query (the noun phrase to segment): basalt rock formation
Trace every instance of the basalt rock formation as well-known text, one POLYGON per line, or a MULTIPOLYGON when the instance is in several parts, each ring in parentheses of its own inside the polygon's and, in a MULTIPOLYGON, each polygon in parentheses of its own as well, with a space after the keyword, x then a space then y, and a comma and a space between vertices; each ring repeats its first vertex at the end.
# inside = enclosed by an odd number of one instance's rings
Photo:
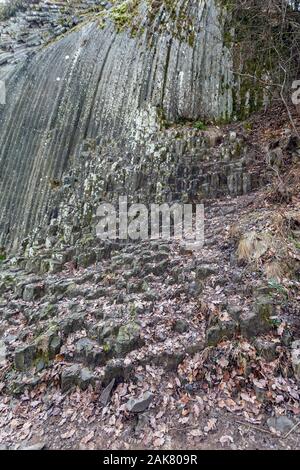
MULTIPOLYGON (((0 23, 0 79, 6 82, 6 104, 0 106, 0 383, 1 406, 0 435, 5 447, 17 448, 20 442, 43 436, 47 442, 29 442, 26 448, 95 446, 93 448, 139 446, 175 448, 174 424, 180 423, 180 447, 184 435, 199 448, 213 430, 213 438, 222 445, 232 442, 229 415, 262 426, 273 413, 272 426, 278 425, 276 416, 289 415, 284 424, 293 429, 292 415, 299 415, 299 284, 300 262, 299 171, 300 139, 288 125, 284 113, 278 121, 271 112, 250 117, 247 121, 237 123, 239 106, 245 117, 249 103, 261 104, 263 89, 246 89, 234 72, 234 52, 228 40, 230 13, 227 3, 215 0, 133 0, 106 2, 83 0, 73 4, 47 2, 29 3, 12 17, 0 23), (190 250, 183 241, 175 239, 126 240, 97 238, 97 208, 102 201, 118 206, 119 196, 127 196, 129 203, 205 203, 205 244, 197 250, 190 250), (225 426, 216 438, 215 426, 224 414, 225 426)), ((234 424, 237 442, 242 434, 247 442, 237 445, 249 448, 249 428, 245 436, 234 424)), ((271 443, 254 445, 278 446, 278 434, 271 443)))
MULTIPOLYGON (((7 21, 1 31, 3 52, 0 56, 0 78, 6 83, 6 104, 0 108, 0 153, 1 195, 0 238, 2 246, 9 250, 18 251, 25 236, 57 212, 57 194, 67 176, 77 171, 87 156, 87 150, 97 150, 98 161, 92 170, 96 180, 101 178, 109 161, 112 174, 118 165, 124 174, 139 165, 155 165, 155 147, 165 148, 176 136, 161 132, 157 141, 156 133, 175 123, 194 122, 219 122, 233 117, 234 101, 237 95, 232 72, 232 54, 224 40, 227 9, 214 0, 195 1, 191 0, 143 2, 132 1, 93 5, 83 13, 86 2, 73 13, 48 3, 30 6, 30 9, 7 21), (47 30, 57 30, 57 37, 49 37, 47 30), (63 30, 50 26, 61 22, 63 30), (38 37, 33 41, 30 30, 38 37)), ((209 176, 198 172, 196 165, 193 178, 207 185, 209 176)), ((164 183, 168 185, 178 177, 176 171, 164 183)), ((239 181, 238 186, 249 187, 249 183, 239 181)), ((198 144, 195 138, 195 147, 191 153, 197 153, 198 144)), ((118 183, 127 186, 126 177, 118 183)), ((155 199, 157 186, 151 191, 155 199)), ((206 152, 204 143, 202 154, 206 152)))

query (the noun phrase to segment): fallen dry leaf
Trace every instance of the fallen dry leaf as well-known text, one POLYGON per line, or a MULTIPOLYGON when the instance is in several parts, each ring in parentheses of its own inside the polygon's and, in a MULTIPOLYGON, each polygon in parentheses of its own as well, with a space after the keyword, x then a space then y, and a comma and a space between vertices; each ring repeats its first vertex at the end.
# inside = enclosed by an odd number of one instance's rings
POLYGON ((61 438, 64 439, 68 439, 70 438, 75 434, 76 430, 74 429, 71 430, 61 435, 61 438))

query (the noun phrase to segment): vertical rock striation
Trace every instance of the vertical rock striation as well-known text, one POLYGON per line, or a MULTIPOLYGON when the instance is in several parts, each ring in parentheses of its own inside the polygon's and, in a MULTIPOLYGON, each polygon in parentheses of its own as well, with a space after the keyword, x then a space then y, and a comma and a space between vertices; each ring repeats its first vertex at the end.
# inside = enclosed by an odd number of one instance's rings
MULTIPOLYGON (((134 150, 152 134, 161 128, 162 121, 172 123, 188 120, 216 120, 229 117, 232 112, 232 82, 230 53, 223 41, 224 14, 215 0, 178 0, 170 7, 168 2, 133 2, 136 9, 126 11, 128 2, 123 2, 123 17, 120 22, 120 12, 114 7, 105 15, 101 13, 88 16, 86 21, 64 36, 38 50, 35 55, 9 69, 0 65, 0 79, 6 79, 7 103, 0 108, 0 245, 17 250, 21 239, 42 220, 49 209, 52 193, 61 185, 62 175, 82 158, 82 144, 88 140, 98 146, 103 144, 110 149, 114 159, 114 149, 134 150)), ((97 171, 101 172, 101 164, 97 171)))

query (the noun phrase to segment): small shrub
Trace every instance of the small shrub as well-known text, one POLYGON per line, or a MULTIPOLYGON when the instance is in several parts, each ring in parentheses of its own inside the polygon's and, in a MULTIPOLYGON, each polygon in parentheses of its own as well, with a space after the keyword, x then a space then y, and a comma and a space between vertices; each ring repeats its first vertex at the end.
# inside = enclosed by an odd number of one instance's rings
POLYGON ((199 130, 207 130, 207 128, 206 124, 205 124, 201 121, 197 121, 196 123, 195 121, 194 127, 199 130))

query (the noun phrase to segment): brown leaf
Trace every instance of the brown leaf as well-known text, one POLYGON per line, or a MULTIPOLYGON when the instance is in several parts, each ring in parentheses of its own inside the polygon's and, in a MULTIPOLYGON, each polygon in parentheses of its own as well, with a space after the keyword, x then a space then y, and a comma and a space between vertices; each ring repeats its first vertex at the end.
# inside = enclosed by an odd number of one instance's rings
POLYGON ((195 430, 191 430, 189 434, 193 437, 199 437, 203 435, 202 431, 199 429, 193 429, 195 430))
POLYGON ((91 431, 91 432, 81 439, 81 442, 84 444, 86 444, 93 439, 94 435, 94 431, 91 431))
POLYGON ((68 439, 72 437, 75 434, 76 430, 74 429, 70 429, 72 430, 65 432, 67 433, 62 434, 61 437, 63 439, 68 439))
POLYGON ((161 437, 162 438, 158 438, 154 440, 153 444, 155 447, 159 447, 163 446, 165 442, 165 438, 161 437))
POLYGON ((207 425, 204 429, 205 432, 210 432, 210 431, 215 429, 217 421, 217 419, 215 418, 211 418, 210 420, 209 418, 207 425))
POLYGON ((222 445, 223 446, 224 444, 228 444, 233 443, 233 438, 231 436, 225 435, 220 438, 220 442, 222 445))

